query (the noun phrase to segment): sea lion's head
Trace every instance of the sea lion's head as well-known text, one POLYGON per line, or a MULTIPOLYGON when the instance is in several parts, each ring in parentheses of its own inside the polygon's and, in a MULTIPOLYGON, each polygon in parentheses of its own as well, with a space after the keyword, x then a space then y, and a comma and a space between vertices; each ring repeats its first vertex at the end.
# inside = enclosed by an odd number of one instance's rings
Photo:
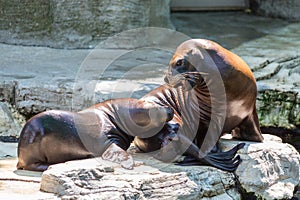
POLYGON ((130 116, 137 125, 145 127, 150 126, 159 126, 164 123, 170 121, 173 117, 174 113, 173 109, 167 106, 162 106, 152 102, 141 99, 135 103, 135 104, 133 109, 130 109, 130 116))
POLYGON ((185 150, 183 152, 181 142, 178 137, 177 133, 180 126, 176 123, 169 122, 165 124, 165 125, 160 131, 159 133, 151 137, 144 138, 136 137, 135 138, 134 143, 141 151, 149 153, 151 155, 157 159, 164 162, 172 162, 177 159, 178 156, 182 155, 185 150))
POLYGON ((127 133, 134 136, 138 136, 142 138, 150 137, 158 133, 162 129, 166 122, 170 121, 173 118, 174 112, 172 108, 166 106, 162 106, 153 102, 147 101, 142 99, 138 100, 134 99, 130 99, 127 103, 123 103, 122 105, 114 109, 117 111, 118 119, 118 126, 121 128, 127 133))
POLYGON ((169 61, 169 66, 167 74, 165 78, 165 82, 172 87, 176 87, 184 85, 187 86, 187 84, 192 88, 200 84, 202 84, 205 76, 209 75, 211 71, 215 71, 215 63, 211 58, 208 50, 212 44, 209 40, 193 39, 190 40, 186 41, 179 45, 176 50, 170 62, 169 61))
MULTIPOLYGON (((186 152, 188 148, 190 148, 193 142, 193 140, 184 135, 180 129, 180 124, 171 121, 166 123, 162 130, 154 136, 147 138, 143 138, 135 137, 134 143, 141 151, 146 152, 153 156, 155 158, 161 161, 166 162, 173 162, 186 152)), ((193 144, 193 150, 198 151, 199 149, 193 144)))

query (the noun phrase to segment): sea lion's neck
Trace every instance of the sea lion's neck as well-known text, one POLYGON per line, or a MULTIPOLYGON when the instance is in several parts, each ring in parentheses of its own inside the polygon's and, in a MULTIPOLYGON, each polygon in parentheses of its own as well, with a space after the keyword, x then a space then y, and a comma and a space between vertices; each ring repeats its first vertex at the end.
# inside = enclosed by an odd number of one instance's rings
POLYGON ((194 89, 187 90, 181 89, 183 88, 178 88, 177 90, 180 107, 181 114, 184 121, 185 119, 186 123, 188 123, 201 118, 200 116, 201 114, 201 107, 202 99, 204 99, 201 94, 199 97, 198 91, 194 89))

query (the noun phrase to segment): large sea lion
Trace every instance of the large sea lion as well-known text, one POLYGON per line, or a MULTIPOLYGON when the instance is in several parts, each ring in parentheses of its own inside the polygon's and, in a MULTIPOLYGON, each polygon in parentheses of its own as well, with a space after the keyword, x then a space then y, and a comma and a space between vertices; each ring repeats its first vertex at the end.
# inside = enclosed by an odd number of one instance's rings
POLYGON ((58 110, 45 111, 33 117, 26 123, 21 132, 18 147, 18 160, 17 169, 37 171, 45 171, 50 165, 71 160, 88 158, 96 156, 100 156, 104 159, 119 163, 125 168, 129 169, 133 169, 133 162, 132 158, 126 151, 133 140, 134 136, 147 137, 154 135, 161 130, 165 123, 173 117, 173 113, 172 109, 167 107, 158 105, 144 100, 130 99, 118 99, 114 100, 109 100, 95 105, 78 113, 58 110))
MULTIPOLYGON (((148 138, 136 138, 135 143, 143 152, 155 152, 155 157, 166 161, 174 159, 178 155, 185 153, 192 156, 202 163, 212 165, 218 168, 230 171, 234 171, 240 162, 240 158, 234 156, 239 148, 242 148, 242 144, 228 152, 210 152, 214 147, 222 134, 231 132, 234 138, 241 140, 255 141, 260 142, 264 140, 260 130, 256 109, 256 101, 257 89, 255 79, 249 67, 240 57, 212 41, 201 39, 191 39, 178 46, 169 64, 168 72, 165 78, 166 84, 161 86, 145 95, 142 99, 148 101, 154 102, 161 106, 167 106, 173 108, 174 112, 174 118, 169 121, 161 132, 155 136, 148 138)), ((196 160, 188 158, 186 161, 192 163, 196 160)))

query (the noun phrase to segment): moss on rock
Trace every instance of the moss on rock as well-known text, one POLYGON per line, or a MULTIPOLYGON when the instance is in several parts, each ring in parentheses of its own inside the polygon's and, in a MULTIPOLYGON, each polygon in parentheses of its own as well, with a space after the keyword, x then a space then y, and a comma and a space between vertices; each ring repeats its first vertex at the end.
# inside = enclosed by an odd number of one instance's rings
POLYGON ((258 114, 261 126, 266 126, 264 127, 272 126, 290 129, 294 128, 298 125, 300 125, 300 100, 298 94, 293 92, 284 92, 277 90, 264 90, 259 93, 257 100, 257 106, 258 114))

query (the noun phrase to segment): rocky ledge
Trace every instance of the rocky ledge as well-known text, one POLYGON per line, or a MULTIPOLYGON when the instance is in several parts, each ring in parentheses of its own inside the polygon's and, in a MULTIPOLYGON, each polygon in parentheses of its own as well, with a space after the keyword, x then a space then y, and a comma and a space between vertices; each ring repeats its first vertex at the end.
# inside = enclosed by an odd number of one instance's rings
MULTIPOLYGON (((0 94, 0 101, 4 101, 15 107, 16 111, 27 117, 49 109, 59 109, 66 110, 86 108, 92 104, 110 98, 124 97, 128 96, 139 97, 163 83, 163 76, 166 71, 168 62, 172 56, 172 52, 181 41, 177 41, 165 49, 158 48, 147 49, 139 48, 134 51, 121 49, 110 49, 100 48, 90 52, 86 50, 57 50, 41 47, 27 47, 0 45, 0 51, 3 55, 0 71, 0 94), (84 94, 83 91, 90 91, 84 94)), ((295 23, 280 29, 264 37, 244 43, 233 50, 245 60, 252 69, 257 80, 258 88, 257 107, 260 123, 262 127, 286 130, 287 134, 299 135, 300 119, 300 55, 299 24, 295 23)), ((168 31, 170 38, 174 32, 168 31)), ((265 133, 275 133, 274 129, 265 133)), ((157 35, 152 31, 152 37, 157 35)), ((183 37, 179 38, 188 39, 183 37)))
POLYGON ((233 50, 244 59, 252 69, 253 72, 257 81, 258 89, 257 108, 261 126, 266 127, 278 127, 293 130, 299 129, 300 123, 300 58, 299 43, 297 31, 299 30, 299 24, 291 24, 272 34, 243 44, 233 50))
MULTIPOLYGON (((248 199, 252 197, 267 199, 288 199, 292 198, 295 187, 299 184, 299 176, 300 158, 299 154, 291 145, 281 142, 281 139, 275 136, 268 135, 264 135, 265 139, 263 143, 246 142, 245 147, 238 152, 243 160, 235 173, 230 173, 219 170, 212 167, 202 166, 191 166, 185 167, 179 166, 169 163, 162 163, 145 154, 135 152, 135 148, 131 147, 130 151, 133 155, 135 160, 135 166, 134 170, 125 170, 118 165, 98 158, 76 161, 72 161, 51 166, 48 170, 43 173, 41 183, 41 190, 47 192, 54 193, 59 197, 66 199, 104 199, 108 198, 121 199, 210 199, 248 199)), ((221 139, 221 145, 224 150, 229 149, 241 141, 231 140, 229 134, 221 139)))

